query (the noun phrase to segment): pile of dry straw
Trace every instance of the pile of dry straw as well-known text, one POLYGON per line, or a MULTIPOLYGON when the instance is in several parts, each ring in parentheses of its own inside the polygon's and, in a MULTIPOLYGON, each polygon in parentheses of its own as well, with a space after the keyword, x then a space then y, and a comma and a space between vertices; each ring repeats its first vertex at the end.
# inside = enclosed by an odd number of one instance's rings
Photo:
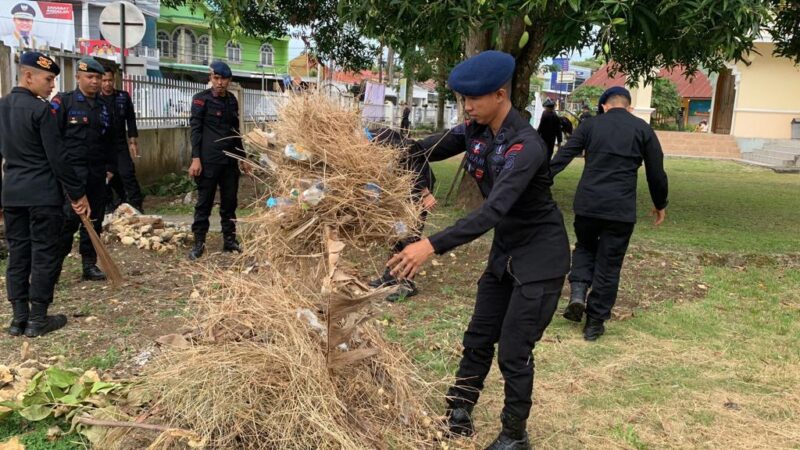
POLYGON ((249 134, 250 151, 269 169, 260 172, 271 208, 264 208, 248 218, 239 270, 219 270, 209 267, 198 288, 202 294, 196 302, 196 328, 192 348, 168 352, 155 362, 145 381, 159 399, 155 407, 176 426, 202 435, 209 449, 305 449, 430 448, 442 446, 440 425, 429 417, 430 387, 416 377, 414 367, 399 349, 385 342, 370 320, 374 312, 373 300, 383 299, 387 291, 370 291, 344 269, 346 246, 387 245, 415 227, 419 209, 411 199, 412 176, 402 168, 400 150, 376 145, 367 139, 357 111, 346 111, 319 94, 298 94, 286 100, 272 133, 249 134))

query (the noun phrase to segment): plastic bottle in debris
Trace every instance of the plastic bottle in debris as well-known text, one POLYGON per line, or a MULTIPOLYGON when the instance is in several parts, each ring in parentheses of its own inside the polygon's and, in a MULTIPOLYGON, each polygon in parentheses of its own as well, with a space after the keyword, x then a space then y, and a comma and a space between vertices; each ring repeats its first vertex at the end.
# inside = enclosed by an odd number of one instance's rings
POLYGON ((381 195, 381 187, 374 183, 367 183, 363 188, 367 191, 367 195, 371 200, 376 201, 380 199, 381 195))
POLYGON ((271 196, 266 202, 266 206, 270 209, 276 209, 280 210, 288 208, 296 204, 290 199, 280 197, 276 198, 271 196))
POLYGON ((324 188, 321 183, 316 183, 302 193, 301 200, 306 203, 310 205, 314 206, 318 205, 325 196, 324 188))
POLYGON ((284 150, 285 156, 296 161, 308 161, 310 156, 306 153, 295 144, 287 144, 284 150))

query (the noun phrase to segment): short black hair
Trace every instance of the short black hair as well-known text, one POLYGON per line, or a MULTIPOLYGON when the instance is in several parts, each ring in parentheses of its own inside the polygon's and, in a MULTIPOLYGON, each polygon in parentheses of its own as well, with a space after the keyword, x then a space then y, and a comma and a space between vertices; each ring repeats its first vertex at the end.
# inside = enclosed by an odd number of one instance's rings
POLYGON ((112 75, 116 74, 116 68, 112 65, 105 65, 104 68, 106 72, 107 73, 111 73, 112 75))
POLYGON ((500 88, 505 90, 509 98, 511 97, 512 91, 512 80, 510 79, 500 88))
POLYGON ((616 95, 611 95, 607 100, 606 98, 605 104, 611 104, 621 102, 625 107, 630 106, 631 102, 629 98, 624 95, 618 94, 614 94, 616 95))

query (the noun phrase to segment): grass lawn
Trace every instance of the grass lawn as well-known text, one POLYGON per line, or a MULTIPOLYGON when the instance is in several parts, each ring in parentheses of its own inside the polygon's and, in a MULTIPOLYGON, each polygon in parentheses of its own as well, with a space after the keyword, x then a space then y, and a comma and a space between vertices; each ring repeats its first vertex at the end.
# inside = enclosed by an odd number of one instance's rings
MULTIPOLYGON (((680 159, 668 159, 665 165, 670 178, 670 204, 666 223, 657 229, 646 216, 651 206, 642 170, 639 186, 639 221, 623 274, 620 297, 627 312, 609 323, 607 334, 596 343, 583 342, 579 327, 557 315, 535 351, 537 365, 534 408, 528 428, 537 449, 624 448, 644 449, 663 448, 800 448, 800 214, 800 178, 727 162, 680 159)), ((477 277, 481 272, 489 244, 487 236, 449 255, 437 258, 438 266, 429 266, 420 282, 423 294, 391 308, 386 314, 389 336, 407 348, 432 380, 450 381, 461 352, 460 340, 470 316, 477 277)), ((476 438, 455 443, 461 448, 482 448, 495 437, 502 400, 502 382, 495 366, 476 410, 479 433, 476 438)), ((553 192, 564 213, 571 236, 571 202, 583 165, 578 159, 556 179, 553 192)), ((443 199, 459 160, 435 163, 439 199, 443 199)), ((429 233, 447 225, 462 212, 445 207, 433 218, 429 233)))

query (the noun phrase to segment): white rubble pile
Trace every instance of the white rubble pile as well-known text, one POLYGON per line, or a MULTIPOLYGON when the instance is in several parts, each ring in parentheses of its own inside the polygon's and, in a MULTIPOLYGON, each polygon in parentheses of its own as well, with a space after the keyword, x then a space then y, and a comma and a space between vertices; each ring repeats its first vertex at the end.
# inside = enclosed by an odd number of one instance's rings
POLYGON ((163 221, 162 216, 140 214, 136 209, 127 204, 121 204, 114 213, 106 216, 104 223, 104 239, 108 242, 115 240, 127 246, 135 245, 141 249, 155 251, 159 253, 164 253, 177 250, 177 248, 190 245, 193 239, 189 226, 182 224, 176 224, 163 221))

